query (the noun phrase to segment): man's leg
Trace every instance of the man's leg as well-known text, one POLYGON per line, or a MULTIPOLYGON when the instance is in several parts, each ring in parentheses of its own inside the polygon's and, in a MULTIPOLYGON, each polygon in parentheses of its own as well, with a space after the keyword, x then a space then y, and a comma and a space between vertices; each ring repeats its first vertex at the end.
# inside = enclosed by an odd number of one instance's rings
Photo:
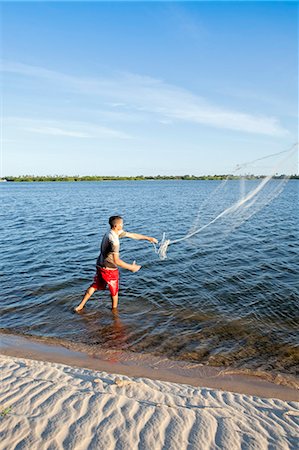
POLYGON ((118 303, 118 293, 112 296, 111 294, 112 305, 112 309, 114 309, 112 310, 117 309, 118 303))
POLYGON ((84 307, 86 303, 95 291, 96 289, 94 287, 90 286, 87 290, 81 302, 74 310, 76 312, 77 312, 81 311, 84 307))
POLYGON ((118 301, 119 281, 119 273, 118 269, 114 269, 116 270, 106 271, 104 276, 106 277, 105 280, 107 282, 110 292, 112 304, 112 310, 116 310, 118 305, 118 301))

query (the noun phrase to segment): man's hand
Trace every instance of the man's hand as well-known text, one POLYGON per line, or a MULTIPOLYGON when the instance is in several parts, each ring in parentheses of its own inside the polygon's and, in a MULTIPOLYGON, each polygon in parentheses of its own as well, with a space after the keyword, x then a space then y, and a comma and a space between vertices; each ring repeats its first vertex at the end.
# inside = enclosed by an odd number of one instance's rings
POLYGON ((158 240, 157 239, 153 237, 149 237, 148 240, 152 243, 153 243, 157 244, 158 242, 158 240))
POLYGON ((133 273, 139 271, 141 267, 141 265, 137 265, 135 262, 135 260, 131 266, 131 269, 130 269, 133 273))

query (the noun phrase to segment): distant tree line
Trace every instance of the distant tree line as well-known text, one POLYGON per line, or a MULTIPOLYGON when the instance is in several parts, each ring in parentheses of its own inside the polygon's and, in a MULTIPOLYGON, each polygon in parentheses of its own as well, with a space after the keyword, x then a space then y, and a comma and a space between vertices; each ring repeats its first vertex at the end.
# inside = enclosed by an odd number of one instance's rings
MULTIPOLYGON (((16 176, 17 177, 11 176, 3 177, 0 181, 17 182, 70 182, 93 181, 112 181, 157 180, 223 180, 230 179, 228 180, 251 179, 260 179, 265 178, 265 175, 260 175, 258 176, 249 174, 244 176, 240 176, 223 174, 224 175, 207 175, 203 176, 187 175, 182 175, 164 176, 166 175, 146 176, 141 175, 135 176, 76 176, 57 175, 51 176, 36 176, 32 175, 16 176)), ((283 179, 287 175, 274 175, 273 179, 283 179)), ((292 175, 287 177, 291 179, 299 179, 299 175, 292 175)))

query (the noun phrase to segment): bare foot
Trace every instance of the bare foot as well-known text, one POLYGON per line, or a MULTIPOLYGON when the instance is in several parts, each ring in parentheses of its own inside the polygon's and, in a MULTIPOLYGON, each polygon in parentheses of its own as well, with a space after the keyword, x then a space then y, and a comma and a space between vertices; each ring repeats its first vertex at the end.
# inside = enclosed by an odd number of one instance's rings
POLYGON ((74 308, 74 312, 78 312, 82 311, 84 307, 82 307, 78 306, 74 308))

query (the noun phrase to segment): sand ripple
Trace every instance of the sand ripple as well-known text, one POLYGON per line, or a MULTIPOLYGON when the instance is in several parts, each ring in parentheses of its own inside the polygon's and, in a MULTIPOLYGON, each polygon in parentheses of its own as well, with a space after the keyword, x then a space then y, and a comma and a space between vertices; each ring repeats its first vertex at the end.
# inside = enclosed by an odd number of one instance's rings
POLYGON ((132 378, 84 369, 74 368, 65 365, 10 357, 0 355, 0 363, 2 378, 0 399, 1 403, 0 429, 1 437, 0 449, 54 449, 90 449, 156 450, 165 449, 183 450, 200 449, 296 449, 299 437, 298 429, 299 415, 298 403, 256 397, 141 378, 132 378))

